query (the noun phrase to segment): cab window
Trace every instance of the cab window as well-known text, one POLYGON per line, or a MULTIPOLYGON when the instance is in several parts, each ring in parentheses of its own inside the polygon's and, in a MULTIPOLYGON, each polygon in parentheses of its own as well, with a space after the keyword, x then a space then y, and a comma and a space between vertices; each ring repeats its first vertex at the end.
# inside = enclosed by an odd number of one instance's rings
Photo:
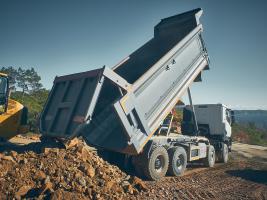
POLYGON ((232 123, 231 120, 231 113, 229 109, 226 109, 226 119, 230 125, 232 123))
POLYGON ((0 77, 0 105, 4 105, 6 103, 7 87, 7 78, 5 77, 0 77))

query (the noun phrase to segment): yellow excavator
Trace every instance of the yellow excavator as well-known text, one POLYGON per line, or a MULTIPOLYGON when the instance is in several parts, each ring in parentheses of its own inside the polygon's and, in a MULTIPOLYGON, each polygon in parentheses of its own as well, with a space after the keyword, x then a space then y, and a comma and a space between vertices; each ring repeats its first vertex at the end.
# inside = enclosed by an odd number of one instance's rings
POLYGON ((0 73, 0 140, 8 140, 13 137, 19 134, 23 134, 27 132, 28 131, 27 120, 27 108, 20 103, 16 101, 9 98, 10 94, 9 85, 9 79, 7 74, 0 73))

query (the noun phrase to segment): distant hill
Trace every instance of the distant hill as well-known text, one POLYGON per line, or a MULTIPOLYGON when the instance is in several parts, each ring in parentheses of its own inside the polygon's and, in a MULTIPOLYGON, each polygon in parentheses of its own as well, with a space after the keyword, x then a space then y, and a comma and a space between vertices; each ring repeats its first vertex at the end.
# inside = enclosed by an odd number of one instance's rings
POLYGON ((234 110, 236 122, 233 126, 232 132, 233 140, 236 141, 244 143, 260 145, 267 146, 267 111, 265 110, 234 110))
POLYGON ((235 115, 236 123, 240 125, 255 125, 256 128, 264 130, 267 130, 267 110, 234 110, 235 115))
POLYGON ((242 125, 235 123, 232 127, 232 135, 233 141, 235 141, 243 143, 258 145, 267 146, 267 130, 264 130, 256 128, 254 125, 242 125))

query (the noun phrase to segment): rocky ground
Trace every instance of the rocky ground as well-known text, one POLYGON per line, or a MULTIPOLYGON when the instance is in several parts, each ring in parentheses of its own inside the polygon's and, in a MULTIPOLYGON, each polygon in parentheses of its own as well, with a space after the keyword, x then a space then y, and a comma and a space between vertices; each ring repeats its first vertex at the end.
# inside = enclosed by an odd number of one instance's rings
MULTIPOLYGON (((136 177, 128 175, 117 167, 108 163, 98 156, 95 150, 88 147, 81 140, 74 140, 59 148, 58 145, 43 146, 38 143, 31 143, 25 146, 0 146, 0 199, 10 199, 14 198, 19 199, 126 199, 267 199, 267 149, 249 145, 235 144, 232 153, 231 158, 228 164, 218 164, 213 168, 205 168, 197 164, 190 166, 183 177, 167 177, 157 182, 141 180, 136 177)), ((38 138, 32 138, 26 141, 38 140, 38 138)))
POLYGON ((231 161, 228 165, 218 165, 212 169, 207 169, 199 171, 193 171, 187 175, 180 177, 174 177, 176 178, 168 177, 160 182, 147 182, 148 188, 148 192, 143 192, 131 199, 184 199, 188 200, 195 199, 222 199, 220 200, 230 199, 234 200, 241 199, 256 199, 254 200, 267 199, 267 166, 243 160, 238 162, 231 161))
POLYGON ((54 199, 124 199, 129 197, 147 189, 142 180, 136 177, 130 176, 123 172, 117 167, 108 163, 98 156, 96 152, 88 147, 80 140, 75 139, 63 146, 58 144, 43 145, 39 142, 29 144, 25 146, 3 145, 0 148, 0 199, 54 199))

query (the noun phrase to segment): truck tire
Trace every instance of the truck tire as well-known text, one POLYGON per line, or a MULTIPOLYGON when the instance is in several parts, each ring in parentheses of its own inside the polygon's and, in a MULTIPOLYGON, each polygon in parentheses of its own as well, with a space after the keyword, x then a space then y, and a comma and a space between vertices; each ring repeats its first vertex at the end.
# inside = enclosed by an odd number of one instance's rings
POLYGON ((215 161, 215 156, 216 158, 215 154, 215 150, 213 146, 211 144, 208 148, 208 154, 206 158, 204 160, 204 165, 207 167, 214 167, 215 161))
POLYGON ((168 169, 167 174, 173 176, 178 176, 182 175, 186 168, 187 162, 187 155, 185 149, 182 147, 173 147, 168 150, 169 156, 169 165, 168 169))
POLYGON ((222 163, 227 163, 229 158, 229 151, 228 147, 224 142, 223 145, 222 149, 219 153, 218 157, 218 161, 222 163))
POLYGON ((164 177, 165 176, 168 169, 169 161, 169 157, 167 151, 164 147, 160 146, 156 146, 158 147, 153 148, 147 162, 145 163, 147 163, 144 167, 144 176, 150 180, 158 180, 164 177))

